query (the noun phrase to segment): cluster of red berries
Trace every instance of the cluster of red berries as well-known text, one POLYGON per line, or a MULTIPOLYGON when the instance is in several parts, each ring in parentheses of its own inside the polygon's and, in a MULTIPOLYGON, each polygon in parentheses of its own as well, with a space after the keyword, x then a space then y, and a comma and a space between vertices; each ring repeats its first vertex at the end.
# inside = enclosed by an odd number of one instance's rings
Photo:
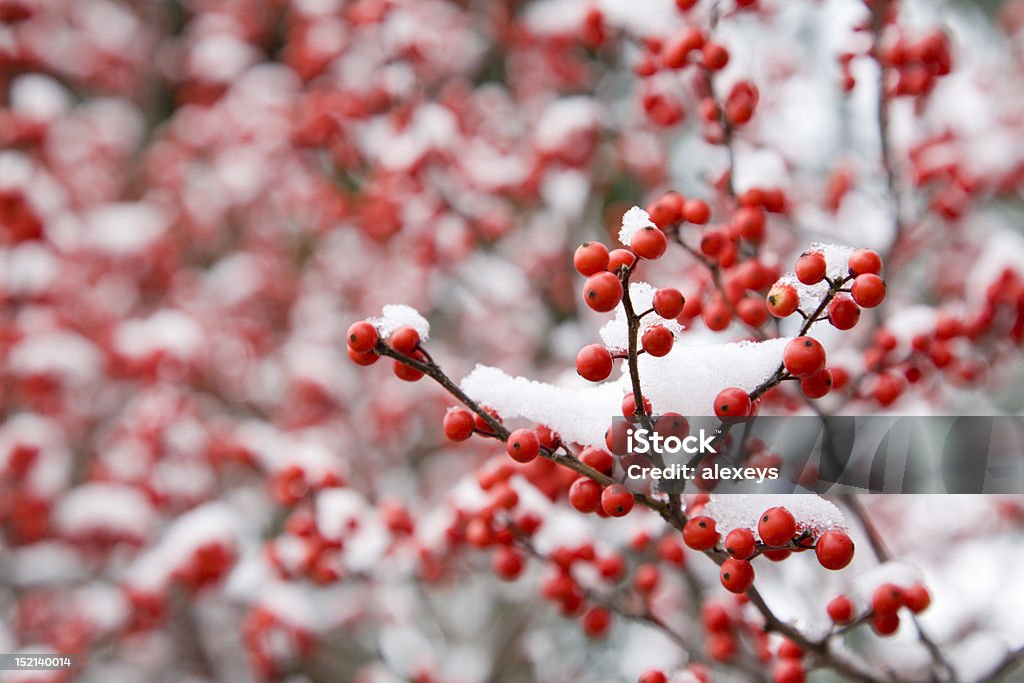
MULTIPOLYGON (((368 321, 357 321, 351 325, 347 333, 347 352, 350 359, 358 365, 367 366, 376 363, 380 356, 376 351, 376 345, 381 342, 378 330, 368 321)), ((386 343, 394 350, 420 362, 426 362, 428 357, 420 350, 421 339, 419 333, 413 327, 401 326, 392 332, 386 343)), ((393 364, 393 371, 396 377, 405 381, 414 382, 422 378, 425 373, 396 359, 393 364)))
POLYGON ((343 579, 341 556, 344 539, 327 538, 321 533, 311 510, 299 509, 293 512, 285 522, 283 534, 271 540, 265 547, 265 556, 280 578, 287 580, 305 578, 319 585, 328 585, 343 579))
POLYGON ((759 543, 752 529, 742 527, 730 530, 723 540, 714 519, 705 515, 691 516, 683 530, 683 538, 686 545, 695 550, 710 551, 721 545, 729 557, 721 564, 720 577, 722 585, 732 593, 743 593, 752 586, 755 576, 751 560, 762 554, 774 561, 781 561, 794 552, 802 552, 813 548, 820 564, 830 570, 841 570, 851 562, 854 554, 854 544, 847 534, 840 530, 828 530, 817 536, 809 529, 802 527, 785 507, 774 507, 765 511, 759 519, 757 530, 759 543))
POLYGON ((888 582, 877 586, 871 596, 869 608, 858 615, 853 600, 846 595, 839 595, 828 603, 827 612, 830 618, 835 624, 843 626, 870 621, 873 630, 879 635, 886 636, 896 632, 900 624, 899 610, 905 606, 912 614, 917 614, 928 608, 931 603, 930 593, 924 585, 917 583, 904 587, 888 582))

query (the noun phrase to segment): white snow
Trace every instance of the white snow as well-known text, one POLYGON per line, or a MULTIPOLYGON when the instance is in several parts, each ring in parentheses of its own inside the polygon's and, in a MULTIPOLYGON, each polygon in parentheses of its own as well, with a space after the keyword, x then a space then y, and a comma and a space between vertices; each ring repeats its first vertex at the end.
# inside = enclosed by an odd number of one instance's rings
POLYGON ((54 374, 64 378, 87 380, 97 377, 101 373, 103 359, 102 354, 92 342, 76 333, 63 331, 53 331, 28 335, 11 350, 8 361, 10 369, 19 374, 54 374))
POLYGON ((162 309, 143 319, 126 320, 119 325, 115 334, 114 342, 119 352, 132 357, 143 357, 159 351, 168 352, 181 359, 189 359, 199 352, 204 340, 202 329, 195 320, 183 312, 172 309, 162 309))
POLYGON ((370 323, 374 325, 381 337, 386 338, 401 326, 410 326, 419 333, 421 341, 426 341, 429 337, 430 327, 428 321, 413 307, 406 305, 389 304, 383 307, 381 317, 368 319, 370 323))
POLYGON ((90 211, 86 216, 83 231, 79 238, 80 245, 93 248, 115 256, 126 256, 134 254, 144 249, 163 234, 170 222, 169 217, 160 209, 151 203, 145 202, 118 202, 104 205, 90 211))
MULTIPOLYGON (((821 251, 826 258, 826 275, 833 279, 840 279, 848 275, 848 260, 854 249, 847 246, 814 242, 806 248, 804 252, 821 251)), ((800 298, 800 308, 809 314, 813 312, 827 292, 829 288, 828 282, 824 280, 813 285, 804 285, 796 277, 792 271, 786 273, 779 278, 778 282, 793 285, 800 298)))
POLYGON ((55 524, 60 533, 70 537, 83 536, 98 532, 111 533, 144 540, 156 525, 156 515, 152 505, 143 493, 134 487, 119 484, 89 483, 73 489, 59 501, 54 514, 55 524))
POLYGON ((636 232, 647 227, 656 227, 650 218, 649 214, 644 210, 637 206, 633 206, 622 216, 622 226, 618 234, 619 241, 627 247, 631 245, 631 241, 636 232))
MULTIPOLYGON (((628 348, 628 325, 624 306, 621 302, 616 309, 614 318, 606 323, 601 329, 599 333, 604 343, 609 349, 624 350, 628 348)), ((639 281, 630 283, 630 298, 634 311, 639 314, 651 308, 656 290, 653 286, 645 282, 639 281)), ((665 327, 678 337, 684 328, 675 320, 666 320, 655 314, 649 314, 641 319, 640 326, 640 335, 645 330, 653 326, 660 325, 665 327)))
POLYGON ((1024 276, 1024 236, 1017 232, 1008 228, 1002 228, 988 236, 984 243, 984 247, 966 279, 967 299, 976 305, 984 301, 988 286, 998 279, 1004 270, 1008 269, 1020 276, 1024 276))
POLYGON ((51 120, 65 113, 70 105, 70 97, 66 89, 55 80, 42 74, 26 74, 17 77, 10 83, 10 98, 11 108, 21 113, 37 119, 51 120))
POLYGON ((792 513, 798 524, 817 532, 833 529, 845 529, 845 519, 841 511, 834 504, 815 494, 794 494, 790 495, 768 494, 739 494, 713 495, 702 513, 716 520, 716 526, 723 536, 731 530, 738 528, 748 528, 756 531, 759 519, 764 511, 772 507, 782 506, 792 513))
MULTIPOLYGON (((657 358, 643 354, 639 359, 641 386, 655 413, 674 411, 690 416, 712 415, 714 396, 723 388, 735 385, 750 391, 777 369, 788 337, 758 343, 747 342, 702 346, 694 346, 677 343, 666 357, 657 358)), ((603 447, 605 432, 613 417, 621 414, 621 399, 630 386, 627 372, 617 380, 594 385, 563 387, 511 376, 496 368, 479 365, 462 381, 462 389, 472 398, 498 411, 504 419, 523 418, 549 426, 569 442, 603 447)))

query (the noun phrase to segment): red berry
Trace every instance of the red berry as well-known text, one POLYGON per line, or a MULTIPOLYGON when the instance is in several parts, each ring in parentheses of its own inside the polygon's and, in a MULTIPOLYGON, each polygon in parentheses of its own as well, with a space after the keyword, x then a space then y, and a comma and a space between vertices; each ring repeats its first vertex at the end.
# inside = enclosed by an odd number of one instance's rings
POLYGON ((816 556, 820 564, 827 569, 834 570, 844 569, 852 561, 854 554, 854 543, 845 532, 837 530, 830 530, 823 533, 818 539, 815 549, 816 556))
POLYGON ((590 276, 607 269, 609 260, 609 252, 606 246, 598 242, 585 242, 576 249, 573 259, 574 266, 579 273, 584 276, 590 276))
POLYGON ((347 350, 348 357, 355 363, 362 366, 367 366, 372 365, 378 361, 380 357, 378 354, 372 351, 364 353, 361 353, 349 347, 347 350))
POLYGON ((492 568, 496 575, 504 580, 512 581, 518 578, 521 574, 525 566, 524 557, 518 550, 510 546, 500 546, 496 551, 492 559, 492 568))
POLYGON ((802 648, 794 642, 788 638, 784 638, 778 649, 777 656, 781 658, 795 659, 799 659, 804 656, 804 652, 802 648))
POLYGON ((636 255, 631 251, 627 249, 615 249, 609 253, 608 271, 612 273, 617 273, 623 267, 627 268, 632 267, 636 260, 636 255))
MULTIPOLYGON (((423 377, 424 373, 417 369, 403 363, 401 361, 395 360, 393 364, 393 372, 395 376, 404 381, 413 382, 417 381, 423 377)), ((423 358, 417 358, 417 360, 424 360, 423 358)))
POLYGON ((853 620, 854 608, 852 601, 846 595, 840 595, 829 602, 826 609, 829 616, 832 621, 838 624, 846 624, 853 620))
POLYGON ((665 66, 672 69, 679 69, 686 65, 688 56, 690 52, 701 48, 704 42, 704 36, 700 29, 693 27, 685 27, 678 35, 666 42, 661 52, 662 61, 665 66))
POLYGON ((711 214, 711 210, 709 206, 705 201, 698 199, 690 199, 685 202, 684 209, 684 216, 686 221, 699 225, 707 224, 710 219, 711 214))
MULTIPOLYGON (((627 418, 633 418, 636 414, 636 405, 634 393, 630 392, 625 394, 622 400, 621 407, 622 415, 627 418)), ((652 413, 651 404, 649 400, 646 397, 642 397, 644 412, 649 415, 652 413)))
POLYGON ((718 543, 720 536, 716 529, 716 524, 713 518, 705 516, 697 516, 688 520, 683 530, 683 541, 689 547, 695 550, 703 551, 711 549, 718 543))
POLYGON ((765 215, 763 210, 759 208, 749 207, 742 207, 734 214, 733 221, 738 228, 741 237, 750 242, 756 242, 763 239, 765 231, 765 215))
POLYGON ((650 217, 652 222, 661 229, 679 222, 682 218, 684 201, 683 197, 677 192, 668 192, 649 205, 646 210, 650 217))
POLYGON ((641 338, 641 343, 644 350, 652 356, 657 357, 662 357, 666 355, 671 351, 674 341, 674 337, 671 331, 667 328, 661 325, 656 325, 650 327, 645 330, 641 338))
POLYGON ((589 307, 598 312, 608 312, 614 309, 622 299, 623 293, 622 284, 617 276, 609 272, 605 272, 590 276, 585 283, 583 289, 583 298, 589 307))
POLYGON ((587 447, 579 455, 580 461, 592 468, 606 475, 610 475, 613 469, 614 461, 611 455, 605 451, 591 447, 587 447))
POLYGON ((809 398, 815 399, 820 398, 828 394, 831 390, 833 386, 832 371, 828 368, 824 368, 814 375, 800 379, 800 386, 803 393, 809 398))
POLYGON ((584 632, 588 637, 595 638, 603 637, 608 631, 611 625, 611 614, 606 608, 599 606, 593 607, 584 614, 582 622, 584 632))
POLYGON ((625 563, 621 555, 615 554, 599 559, 596 564, 598 571, 603 578, 614 581, 620 579, 623 575, 625 571, 625 563))
POLYGON ((764 302, 760 297, 750 296, 741 299, 736 305, 737 314, 744 323, 754 328, 759 328, 768 320, 768 311, 764 302))
POLYGON ((762 541, 770 547, 779 547, 787 545, 796 533, 796 522, 792 514, 785 507, 774 507, 765 511, 758 522, 758 533, 762 541))
POLYGON ((788 316, 796 311, 799 305, 799 296, 796 290, 792 285, 780 283, 776 283, 769 291, 766 300, 768 310, 774 317, 783 318, 788 316))
POLYGON ((780 562, 785 560, 792 554, 791 550, 784 548, 779 549, 767 550, 762 555, 773 562, 780 562))
POLYGON ((872 610, 877 614, 895 614, 904 603, 903 590, 898 586, 891 583, 884 583, 877 587, 873 594, 871 604, 872 610))
POLYGON ((752 405, 749 395, 742 388, 730 387, 720 391, 715 399, 714 409, 716 416, 727 422, 739 421, 751 415, 752 405))
POLYGON ((602 491, 602 487, 595 481, 587 477, 580 477, 574 481, 569 490, 569 499, 572 506, 581 512, 587 513, 596 511, 600 505, 602 491))
POLYGON ((826 274, 826 260, 823 253, 816 251, 805 253, 798 258, 795 267, 795 273, 799 281, 806 285, 812 285, 822 281, 826 274))
POLYGON ((745 560, 740 560, 733 558, 729 558, 721 565, 720 572, 720 579, 723 586, 732 593, 742 593, 749 589, 753 583, 754 579, 754 571, 750 562, 745 560))
POLYGON ((374 326, 365 321, 359 321, 354 323, 349 327, 347 336, 348 347, 354 351, 364 354, 369 352, 373 349, 379 338, 378 332, 374 326))
POLYGON ((407 355, 413 353, 420 343, 420 335, 413 327, 403 326, 393 332, 390 339, 390 344, 394 350, 407 355))
POLYGON ((701 609, 701 620, 704 627, 708 632, 716 633, 728 632, 732 626, 732 618, 726 608, 721 604, 706 602, 701 609))
POLYGON ((448 411, 443 420, 443 430, 446 437, 452 441, 458 442, 467 440, 472 436, 474 429, 474 416, 470 411, 462 408, 455 408, 448 411))
POLYGON ((900 618, 896 612, 888 612, 886 613, 877 613, 872 616, 872 627, 878 635, 884 636, 893 634, 898 630, 900 623, 900 618))
POLYGON ((719 297, 714 297, 703 309, 702 314, 702 318, 706 326, 713 331, 720 331, 726 329, 731 322, 732 314, 727 303, 719 297))
POLYGON ((713 660, 719 662, 726 662, 732 659, 736 654, 737 649, 736 640, 731 634, 723 634, 715 633, 708 638, 706 647, 708 657, 713 660))
POLYGON ((678 539, 675 535, 663 537, 658 543, 657 552, 659 559, 666 562, 680 566, 685 565, 685 554, 682 546, 678 539))
POLYGON ((506 450, 509 456, 514 460, 520 463, 526 463, 531 461, 538 456, 540 449, 540 443, 538 437, 531 429, 516 429, 510 434, 506 444, 506 450))
POLYGON ((660 583, 660 577, 661 573, 657 566, 653 564, 641 564, 636 569, 634 575, 634 589, 638 592, 645 595, 651 595, 660 583))
POLYGON ((799 659, 788 658, 784 658, 777 661, 772 671, 772 679, 773 683, 804 683, 806 677, 803 665, 799 659))
POLYGON ((724 232, 718 229, 713 228, 705 231, 701 237, 700 250, 705 255, 713 258, 718 256, 726 246, 728 238, 724 232))
POLYGON ((809 377, 816 374, 825 367, 826 357, 824 348, 816 339, 804 336, 793 339, 786 346, 783 353, 783 364, 789 373, 800 378, 809 377))
POLYGON ((634 499, 633 495, 626 487, 621 484, 613 484, 604 489, 601 495, 601 506, 605 513, 613 517, 620 517, 624 516, 630 512, 634 505, 634 499))
POLYGON ((613 360, 610 352, 604 346, 597 344, 590 344, 581 349, 576 358, 576 368, 579 375, 585 379, 594 382, 603 381, 609 377, 613 368, 613 360))
POLYGON ((882 259, 878 253, 869 249, 859 249, 851 254, 848 263, 850 273, 855 276, 866 274, 880 274, 882 266, 882 259))
POLYGON ((685 12, 693 8, 697 4, 698 0, 675 0, 675 4, 679 10, 685 12))
POLYGON ((653 297, 653 307, 657 315, 665 319, 673 319, 677 318, 682 314, 685 304, 685 299, 680 291, 674 288, 661 288, 656 291, 653 297))
POLYGON ((732 557, 742 560, 748 560, 754 555, 756 543, 754 536, 751 530, 746 528, 737 528, 729 532, 726 536, 724 543, 724 548, 732 557))
POLYGON ((654 669, 656 670, 649 670, 643 673, 638 679, 638 683, 668 683, 668 678, 662 671, 654 669))
POLYGON ((885 297, 886 289, 885 283, 878 275, 868 273, 855 277, 851 288, 851 294, 855 302, 859 305, 865 308, 872 308, 880 304, 885 297))
POLYGON ((685 417, 677 413, 671 412, 665 412, 658 416, 653 425, 654 431, 664 438, 672 436, 682 439, 689 435, 689 424, 685 417))
POLYGON ((861 312, 860 307, 849 297, 840 295, 833 299, 828 308, 828 317, 831 324, 839 330, 848 330, 854 327, 859 320, 861 312))
POLYGON ((659 228, 648 226, 639 230, 632 236, 630 245, 633 251, 638 256, 650 260, 654 260, 660 258, 665 252, 667 248, 667 239, 664 233, 659 228))
POLYGON ((915 614, 924 611, 931 604, 931 597, 929 591, 922 584, 916 584, 903 590, 904 604, 915 614))
MULTIPOLYGON (((477 431, 487 434, 492 434, 494 433, 490 426, 479 414, 474 414, 474 426, 477 431)), ((499 423, 503 422, 497 412, 488 408, 484 408, 484 411, 499 423)))
POLYGON ((727 64, 730 56, 728 50, 723 46, 717 43, 706 41, 703 47, 704 64, 709 70, 714 71, 723 69, 727 64))

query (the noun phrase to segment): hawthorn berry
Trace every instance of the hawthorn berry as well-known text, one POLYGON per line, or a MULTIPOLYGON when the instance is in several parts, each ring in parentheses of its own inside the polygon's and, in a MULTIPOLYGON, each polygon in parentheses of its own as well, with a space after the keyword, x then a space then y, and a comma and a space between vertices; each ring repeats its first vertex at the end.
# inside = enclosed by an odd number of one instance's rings
POLYGON ((857 303, 849 297, 841 295, 835 297, 830 303, 828 309, 828 318, 830 323, 836 328, 840 330, 848 330, 852 328, 856 325, 860 318, 861 310, 857 303))
POLYGON ((751 562, 730 557, 723 562, 720 569, 720 580, 723 586, 729 591, 733 593, 744 593, 753 584, 754 578, 754 571, 751 562))
POLYGON ((662 357, 666 355, 671 351, 674 341, 674 337, 671 331, 667 328, 661 325, 655 325, 646 329, 642 335, 641 342, 643 349, 652 356, 657 357, 662 357))
POLYGON ((740 236, 749 242, 757 242, 763 239, 765 234, 765 225, 766 221, 764 212, 761 208, 747 207, 742 207, 734 214, 733 221, 739 231, 740 236))
POLYGON ((711 549, 718 543, 720 536, 716 528, 716 523, 713 518, 706 516, 697 516, 689 519, 683 529, 683 540, 686 545, 694 550, 703 551, 711 549))
POLYGON ((794 271, 799 281, 806 285, 814 285, 823 280, 826 274, 827 263, 824 254, 818 250, 804 253, 800 256, 796 263, 794 271))
POLYGON ((783 363, 787 371, 794 376, 800 378, 809 377, 816 374, 825 367, 826 357, 824 347, 814 338, 803 336, 791 340, 784 349, 783 356, 783 363))
POLYGON ((728 241, 728 238, 722 230, 716 229, 710 229, 705 231, 701 237, 700 248, 701 252, 706 256, 713 258, 717 257, 725 248, 728 241))
POLYGON ((818 561, 825 569, 838 570, 845 568, 852 560, 854 555, 854 543, 845 532, 837 530, 830 530, 823 533, 818 539, 815 550, 818 561))
POLYGON ((588 637, 595 638, 599 638, 606 635, 611 625, 611 613, 605 608, 600 606, 596 606, 591 608, 584 614, 582 622, 584 632, 588 637))
POLYGON ((766 302, 769 313, 774 316, 779 318, 783 318, 787 317, 796 311, 799 305, 799 296, 795 288, 791 284, 777 283, 769 290, 766 298, 766 302))
POLYGON ((443 420, 443 431, 445 435, 449 440, 457 442, 464 441, 470 438, 474 431, 474 416, 469 410, 462 408, 455 408, 448 411, 443 420))
POLYGON ((407 326, 402 326, 395 330, 391 336, 389 342, 393 349, 401 353, 408 355, 412 354, 420 344, 420 335, 414 328, 407 326))
POLYGON ((685 298, 679 290, 674 288, 660 288, 654 293, 653 300, 653 307, 657 315, 665 319, 677 319, 683 312, 685 304, 685 298))
POLYGON ((689 435, 689 424, 686 418, 678 413, 670 412, 665 412, 658 416, 653 425, 654 431, 661 436, 665 438, 672 436, 682 439, 689 435))
POLYGON ((514 431, 510 434, 506 443, 506 450, 509 456, 514 460, 520 463, 528 463, 538 456, 540 449, 540 443, 538 437, 532 430, 523 428, 514 431))
POLYGON ((882 267, 882 260, 880 255, 876 252, 870 249, 860 249, 853 252, 848 261, 849 272, 856 277, 863 274, 870 274, 879 275, 882 267))
POLYGON ((588 513, 596 511, 600 505, 602 492, 602 487, 595 481, 587 477, 580 477, 574 481, 569 490, 569 500, 572 506, 581 512, 588 513))
POLYGON ((750 416, 752 409, 751 399, 745 390, 737 387, 731 387, 722 390, 716 395, 714 406, 715 414, 725 422, 739 421, 750 416))
POLYGON ((791 658, 782 658, 775 663, 772 672, 772 679, 773 683, 803 683, 806 679, 805 670, 802 663, 799 659, 791 658))
MULTIPOLYGON (((621 407, 623 417, 632 418, 636 415, 636 405, 635 396, 631 390, 623 396, 621 407)), ((650 415, 652 410, 650 401, 646 397, 642 397, 643 407, 645 413, 650 415)))
POLYGON ((726 551, 734 558, 742 560, 748 560, 755 554, 756 542, 754 536, 751 530, 743 527, 734 529, 727 534, 723 545, 726 551))
POLYGON ((604 489, 601 495, 601 506, 605 513, 613 517, 621 517, 627 515, 632 509, 634 505, 634 498, 632 493, 626 487, 621 484, 613 484, 604 489))
POLYGON ((609 272, 604 272, 589 276, 583 287, 583 297, 588 306, 596 312, 611 312, 621 301, 623 294, 622 284, 617 276, 609 272))
POLYGON ((890 583, 883 583, 876 588, 872 596, 871 605, 872 609, 875 614, 895 614, 904 603, 904 598, 902 589, 897 585, 890 583))
POLYGON ((375 327, 368 322, 364 321, 357 321, 350 326, 347 333, 347 344, 349 349, 361 354, 365 354, 371 351, 374 347, 379 339, 379 335, 375 327))
POLYGON ((581 349, 576 358, 576 368, 579 375, 585 379, 594 382, 599 382, 609 378, 613 368, 613 358, 607 348, 599 344, 590 344, 581 349))
POLYGON ((614 249, 609 254, 609 260, 607 268, 610 273, 617 273, 622 267, 631 268, 636 261, 636 255, 631 251, 627 249, 614 249))
POLYGON ((768 509, 762 515, 758 523, 758 533, 762 541, 770 547, 778 548, 787 545, 794 537, 796 530, 796 521, 792 514, 784 507, 779 506, 768 509))
POLYGON ((580 274, 587 277, 606 270, 609 262, 609 251, 604 244, 597 242, 586 242, 577 247, 573 257, 574 267, 580 274))
POLYGON ((878 275, 868 273, 859 275, 855 278, 851 287, 851 295, 856 303, 865 308, 872 308, 879 305, 884 299, 886 292, 886 287, 884 281, 878 275))
POLYGON ((852 621, 854 613, 854 607, 850 598, 845 595, 839 595, 828 603, 826 610, 831 620, 837 624, 846 624, 852 621))
POLYGON ((809 377, 801 378, 800 383, 801 391, 809 398, 815 399, 821 398, 829 393, 833 386, 833 379, 831 370, 824 367, 821 371, 809 377))
POLYGON ((914 585, 904 589, 903 592, 904 603, 906 607, 916 614, 925 610, 931 604, 931 597, 929 592, 926 587, 920 584, 914 584, 914 585))

